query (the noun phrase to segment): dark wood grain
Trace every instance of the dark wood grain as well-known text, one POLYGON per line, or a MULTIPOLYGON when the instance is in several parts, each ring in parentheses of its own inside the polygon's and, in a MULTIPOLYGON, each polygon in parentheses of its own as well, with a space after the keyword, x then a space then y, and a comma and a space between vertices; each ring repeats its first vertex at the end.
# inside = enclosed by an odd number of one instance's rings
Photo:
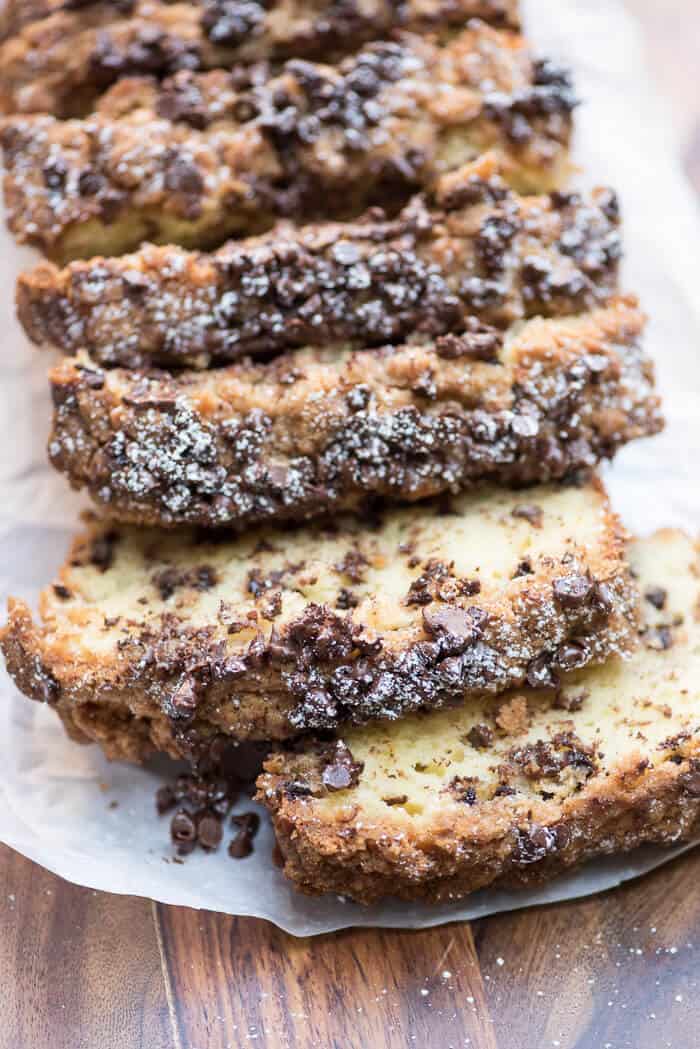
POLYGON ((139 1046, 161 1049, 172 1045, 172 1034, 166 1000, 163 968, 150 901, 93 892, 63 881, 3 846, 0 851, 0 1049, 128 1049, 139 1046))
MULTIPOLYGON (((190 911, 78 889, 0 846, 0 1049, 359 1049, 693 1049, 700 1044, 700 849, 641 880, 596 898, 420 932, 357 930, 299 941, 263 922, 190 911)), ((700 190, 700 2, 696 0, 627 0, 647 28, 651 66, 672 107, 685 144, 686 168, 700 190)))

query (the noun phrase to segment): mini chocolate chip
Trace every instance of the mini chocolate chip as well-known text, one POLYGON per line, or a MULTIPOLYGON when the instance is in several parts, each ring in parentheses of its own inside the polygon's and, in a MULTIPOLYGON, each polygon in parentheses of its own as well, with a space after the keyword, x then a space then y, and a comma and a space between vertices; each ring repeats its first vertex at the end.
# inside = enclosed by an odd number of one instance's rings
POLYGON ((398 795, 391 795, 382 798, 382 801, 388 806, 396 806, 405 804, 409 797, 405 794, 400 794, 398 795))
POLYGON ((70 590, 61 584, 54 584, 53 587, 54 594, 61 600, 67 600, 71 598, 71 594, 70 590))
POLYGON ((184 855, 192 851, 196 845, 197 833, 195 822, 191 815, 184 809, 179 809, 172 818, 170 830, 172 841, 176 844, 178 853, 184 855))
POLYGON ((85 197, 90 196, 95 196, 104 188, 105 182, 104 178, 97 172, 89 168, 85 168, 80 174, 78 180, 78 187, 80 195, 85 197))
POLYGON ((197 839, 201 847, 208 851, 212 851, 218 848, 223 836, 222 822, 220 817, 213 812, 205 811, 197 816, 197 839))
POLYGON ((603 614, 608 615, 611 613, 615 605, 615 601, 614 592, 608 584, 602 583, 596 583, 593 589, 592 599, 593 603, 603 614))
POLYGON ((476 361, 491 362, 496 361, 503 342, 503 336, 496 329, 483 325, 479 325, 477 321, 472 328, 459 335, 449 334, 439 336, 436 341, 436 354, 443 359, 451 360, 464 358, 476 361))
POLYGON ((259 815, 253 811, 245 814, 236 815, 231 818, 231 823, 239 828, 238 832, 229 844, 228 853, 232 858, 245 858, 253 852, 253 841, 259 827, 259 815))
POLYGON ((178 153, 170 162, 165 172, 165 184, 168 189, 190 196, 199 197, 204 191, 204 182, 202 176, 195 163, 178 153))
POLYGON ((486 747, 492 742, 494 734, 492 729, 484 723, 480 723, 473 726, 468 733, 466 737, 471 746, 478 750, 486 747))
POLYGON ((584 643, 569 641, 560 646, 556 654, 556 664, 563 670, 571 670, 585 665, 588 657, 588 650, 584 643))
POLYGON ((540 861, 558 848, 559 835, 556 828, 545 827, 534 824, 527 830, 520 829, 516 831, 516 840, 513 855, 514 863, 519 866, 525 866, 540 861))
POLYGON ((425 628, 431 635, 446 634, 450 636, 462 639, 470 638, 474 633, 472 621, 467 612, 458 606, 448 605, 423 608, 423 621, 425 628))
POLYGON ((115 544, 119 538, 119 534, 115 531, 109 531, 95 538, 92 542, 90 553, 90 560, 92 564, 104 572, 111 566, 113 560, 115 544))
POLYGON ((360 411, 365 409, 369 403, 371 398, 371 393, 369 387, 361 384, 352 388, 346 396, 346 402, 349 408, 353 411, 360 411))
POLYGON ((696 761, 691 761, 691 766, 688 772, 681 776, 681 781, 684 792, 691 797, 700 798, 700 764, 696 761))
POLYGON ((577 609, 586 604, 593 591, 593 582, 586 576, 579 575, 563 577, 553 581, 553 590, 555 598, 562 607, 568 609, 577 609))
POLYGON ((528 521, 534 527, 538 529, 542 527, 543 519, 543 511, 541 507, 534 504, 518 504, 511 511, 513 517, 520 518, 528 521))
POLYGON ((349 768, 341 764, 328 766, 324 769, 322 777, 323 783, 330 791, 337 791, 347 789, 352 785, 352 774, 349 768))
POLYGON ((531 661, 527 669, 526 679, 528 684, 533 688, 553 688, 557 686, 558 682, 558 678, 552 666, 550 653, 543 653, 531 661))
POLYGON ((322 774, 323 785, 330 791, 338 791, 357 786, 362 771, 365 763, 355 761, 350 750, 343 741, 339 740, 335 745, 331 760, 324 768, 322 774))
POLYGON ((43 170, 44 182, 48 189, 58 191, 64 188, 66 182, 68 171, 66 163, 60 156, 56 156, 45 164, 43 170))
POLYGON ((666 589, 661 587, 651 587, 644 591, 644 598, 654 607, 659 610, 663 610, 667 601, 668 593, 666 589))
POLYGON ((189 676, 185 676, 178 685, 176 689, 170 698, 170 702, 176 714, 185 715, 191 715, 194 711, 197 705, 196 684, 194 678, 189 676))
POLYGON ((156 807, 159 815, 163 815, 172 809, 175 805, 177 800, 173 789, 168 785, 164 785, 159 788, 156 793, 156 807))
POLYGON ((290 781, 284 784, 283 789, 286 796, 291 798, 300 797, 307 797, 312 795, 312 789, 308 784, 300 781, 290 781))

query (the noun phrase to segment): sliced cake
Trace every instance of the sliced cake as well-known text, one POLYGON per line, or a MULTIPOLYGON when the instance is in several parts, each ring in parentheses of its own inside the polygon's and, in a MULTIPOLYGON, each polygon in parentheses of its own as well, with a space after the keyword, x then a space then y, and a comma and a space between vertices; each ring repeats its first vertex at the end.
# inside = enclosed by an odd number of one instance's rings
POLYGON ((185 71, 162 83, 148 78, 123 79, 102 98, 96 112, 84 121, 61 121, 49 116, 18 116, 5 120, 0 138, 5 157, 5 194, 9 226, 14 234, 58 261, 133 250, 145 239, 194 247, 221 244, 228 235, 261 232, 283 216, 297 219, 357 217, 369 204, 389 204, 395 211, 413 192, 491 149, 497 153, 509 182, 524 192, 546 191, 562 184, 569 172, 568 148, 574 99, 567 74, 548 62, 534 61, 523 38, 475 22, 444 46, 429 38, 404 33, 394 42, 370 44, 335 67, 291 59, 279 74, 254 73, 243 85, 240 75, 220 70, 198 74, 185 71))
POLYGON ((165 77, 183 69, 207 69, 266 61, 274 62, 291 57, 327 61, 352 52, 372 39, 383 39, 398 27, 420 32, 461 28, 469 18, 477 17, 502 27, 517 28, 517 0, 409 0, 405 4, 386 0, 306 2, 298 0, 171 2, 160 0, 125 0, 89 3, 82 1, 25 3, 6 4, 0 18, 6 39, 0 47, 0 109, 4 112, 46 112, 59 117, 84 116, 104 89, 122 77, 145 74, 165 77))
POLYGON ((281 752, 268 759, 267 773, 259 779, 259 797, 272 813, 286 872, 299 889, 309 893, 338 892, 364 903, 389 895, 445 902, 488 885, 532 886, 592 857, 633 848, 644 843, 674 844, 700 833, 700 583, 697 547, 682 534, 663 532, 632 547, 631 558, 644 598, 644 624, 638 650, 627 660, 613 658, 606 664, 567 674, 555 691, 519 689, 497 699, 471 700, 457 708, 342 732, 342 739, 281 752))
POLYGON ((311 729, 328 729, 340 723, 395 718, 420 708, 439 707, 472 695, 494 694, 526 681, 554 689, 561 672, 629 650, 636 635, 637 593, 627 567, 623 534, 599 482, 576 487, 531 489, 524 497, 496 490, 412 508, 300 530, 261 531, 239 539, 93 524, 77 543, 54 585, 43 592, 38 623, 22 601, 12 601, 2 644, 10 673, 24 692, 55 707, 74 739, 100 741, 110 756, 140 758, 153 749, 188 755, 224 734, 237 739, 283 739, 311 729))
POLYGON ((476 324, 461 333, 401 346, 354 352, 343 346, 287 352, 268 363, 243 362, 224 368, 173 374, 101 368, 85 356, 63 360, 51 373, 54 419, 49 446, 51 461, 78 488, 85 488, 114 520, 152 525, 247 526, 260 522, 299 520, 341 510, 360 510, 369 496, 412 501, 489 482, 518 486, 567 478, 615 454, 627 442, 659 431, 662 423, 651 363, 639 344, 645 320, 633 300, 621 299, 591 313, 555 320, 534 319, 505 331, 476 324))
POLYGON ((74 262, 62 271, 47 261, 20 277, 17 294, 18 315, 29 336, 37 343, 54 345, 66 352, 85 350, 102 365, 204 367, 250 354, 268 353, 298 346, 348 342, 359 347, 396 343, 418 333, 433 336, 461 330, 472 315, 501 328, 525 317, 571 315, 607 302, 616 291, 621 251, 617 200, 611 191, 602 188, 589 195, 561 194, 520 198, 505 187, 493 157, 488 155, 441 179, 433 197, 415 197, 394 221, 373 213, 356 222, 322 224, 298 228, 285 222, 266 235, 227 244, 214 254, 189 252, 174 246, 145 246, 133 255, 74 262))

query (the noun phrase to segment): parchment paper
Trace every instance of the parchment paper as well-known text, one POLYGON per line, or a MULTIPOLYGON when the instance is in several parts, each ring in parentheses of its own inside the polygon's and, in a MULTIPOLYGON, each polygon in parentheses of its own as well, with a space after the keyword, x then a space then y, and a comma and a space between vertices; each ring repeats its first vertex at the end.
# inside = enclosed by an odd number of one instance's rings
MULTIPOLYGON (((71 745, 51 711, 20 697, 3 672, 0 682, 0 840, 66 878, 97 889, 151 897, 164 902, 267 918, 294 935, 311 935, 353 925, 419 927, 602 891, 643 873, 683 851, 643 850, 627 857, 604 860, 533 893, 482 892, 465 903, 433 908, 396 902, 365 909, 333 897, 312 901, 296 895, 270 861, 272 834, 265 820, 252 856, 239 862, 220 855, 192 854, 183 865, 172 864, 167 821, 155 816, 153 796, 160 779, 158 766, 142 769, 106 763, 97 748, 71 745)), ((639 28, 614 0, 533 0, 526 3, 527 27, 540 52, 559 58, 573 69, 582 105, 578 112, 577 153, 585 183, 611 183, 621 194, 626 228, 626 286, 640 294, 653 319, 649 336, 666 402, 669 427, 663 436, 626 449, 607 476, 617 505, 629 525, 642 534, 667 523, 696 531, 700 522, 700 493, 697 482, 700 453, 700 319, 695 299, 700 273, 700 224, 695 199, 680 173, 673 119, 648 86, 639 28)), ((28 347, 13 316, 12 297, 15 274, 34 259, 31 252, 18 250, 4 231, 0 236, 0 316, 4 340, 0 362, 0 492, 0 599, 11 593, 34 599, 62 560, 81 502, 46 465, 45 448, 50 412, 45 373, 51 357, 28 347)))

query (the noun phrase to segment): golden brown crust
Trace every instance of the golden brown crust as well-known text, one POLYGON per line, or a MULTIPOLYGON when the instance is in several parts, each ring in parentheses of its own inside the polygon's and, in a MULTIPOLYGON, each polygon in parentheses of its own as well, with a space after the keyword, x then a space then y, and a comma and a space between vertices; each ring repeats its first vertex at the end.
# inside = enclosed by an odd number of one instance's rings
POLYGON ((268 229, 276 218, 354 218, 370 204, 402 205, 411 193, 490 149, 497 151, 509 182, 526 193, 556 188, 568 174, 568 149, 574 100, 567 75, 547 62, 534 62, 521 37, 473 23, 446 46, 405 33, 394 43, 372 44, 335 67, 294 60, 278 76, 240 88, 240 78, 220 70, 201 74, 179 73, 161 85, 151 80, 123 80, 104 96, 96 113, 86 120, 60 122, 46 115, 6 119, 1 138, 5 154, 5 193, 10 229, 21 240, 34 244, 56 261, 133 250, 143 239, 199 247, 220 243, 228 236, 268 229))
POLYGON ((99 365, 131 367, 206 367, 251 354, 267 354, 305 345, 325 346, 346 341, 359 348, 396 343, 416 334, 434 336, 463 330, 470 316, 502 328, 526 317, 572 315, 608 302, 616 289, 621 251, 617 200, 612 192, 602 188, 589 195, 569 194, 521 198, 507 189, 492 158, 487 156, 439 181, 433 201, 416 196, 394 221, 373 213, 354 223, 327 223, 300 228, 284 223, 262 237, 230 242, 213 255, 147 245, 134 255, 75 262, 62 271, 46 261, 20 277, 17 292, 18 315, 31 339, 74 353, 84 349, 99 365))
POLYGON ((9 670, 25 694, 51 704, 86 736, 103 719, 101 732, 143 735, 153 725, 164 737, 163 714, 171 721, 174 750, 222 732, 234 738, 281 739, 307 729, 399 715, 412 709, 438 706, 468 694, 492 694, 526 678, 554 683, 559 668, 599 661, 629 646, 635 630, 637 597, 625 564, 623 537, 598 484, 578 488, 530 490, 525 508, 517 496, 499 492, 453 499, 452 506, 425 504, 418 510, 389 512, 376 521, 341 520, 330 526, 221 540, 95 525, 76 544, 56 583, 41 597, 42 622, 34 623, 24 603, 13 602, 2 642, 9 670))
POLYGON ((504 723, 497 713, 504 701, 426 716, 388 727, 351 731, 339 747, 330 742, 273 755, 259 781, 259 798, 271 809, 288 874, 302 891, 343 893, 365 904, 388 894, 443 903, 486 886, 535 885, 594 856, 632 849, 644 843, 671 844, 693 837, 700 826, 699 650, 697 547, 678 533, 662 533, 635 548, 632 560, 639 574, 649 620, 638 651, 627 661, 575 673, 555 700, 526 689, 519 697, 528 713, 526 725, 504 723))
POLYGON ((171 3, 158 0, 122 0, 118 2, 39 4, 14 4, 15 12, 5 10, 4 34, 13 37, 0 45, 0 112, 45 112, 58 117, 80 116, 89 111, 99 94, 123 76, 154 75, 160 79, 184 69, 201 70, 293 58, 329 61, 350 53, 373 39, 382 39, 398 28, 418 32, 462 26, 474 16, 501 27, 517 28, 516 0, 413 0, 399 5, 387 0, 334 0, 312 3, 287 0, 265 3, 254 0, 209 0, 171 3))
POLYGON ((278 520, 300 520, 343 510, 358 510, 369 497, 415 501, 447 491, 491 483, 519 485, 560 480, 613 455, 624 443, 658 431, 662 423, 651 363, 639 346, 644 319, 633 300, 619 299, 610 306, 572 319, 534 320, 505 335, 484 327, 425 343, 352 353, 344 348, 294 351, 261 365, 245 361, 228 368, 176 374, 102 370, 85 356, 66 360, 51 372, 55 419, 48 449, 53 463, 78 488, 84 487, 112 520, 151 525, 245 526, 278 520))

